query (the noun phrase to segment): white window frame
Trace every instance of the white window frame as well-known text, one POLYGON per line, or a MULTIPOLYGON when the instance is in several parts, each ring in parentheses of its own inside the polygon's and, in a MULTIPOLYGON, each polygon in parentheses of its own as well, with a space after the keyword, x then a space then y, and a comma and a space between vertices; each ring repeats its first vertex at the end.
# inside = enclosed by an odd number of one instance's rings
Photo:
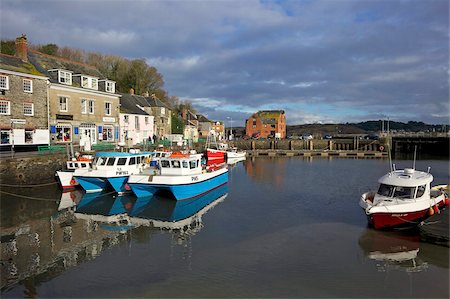
POLYGON ((112 103, 110 102, 105 102, 105 115, 109 115, 108 116, 112 115, 112 103))
POLYGON ((9 76, 5 75, 0 75, 0 90, 9 90, 9 76))
POLYGON ((81 87, 84 88, 98 90, 98 78, 84 75, 81 75, 81 87))
POLYGON ((73 129, 71 125, 69 124, 62 123, 58 123, 56 126, 56 133, 57 131, 56 142, 59 143, 64 143, 71 142, 73 137, 72 135, 73 133, 73 129), (61 138, 58 138, 60 134, 61 134, 61 138))
POLYGON ((59 107, 59 111, 62 112, 68 112, 69 108, 68 105, 69 107, 69 97, 65 96, 59 96, 58 99, 59 107), (62 109, 62 104, 61 100, 66 98, 65 109, 62 109))
POLYGON ((102 129, 102 133, 103 141, 114 141, 114 126, 110 125, 103 125, 102 129), (108 131, 112 132, 111 133, 111 137, 112 138, 108 139, 108 131), (106 139, 105 136, 105 132, 106 134, 106 139))
POLYGON ((3 134, 7 134, 8 136, 8 143, 3 143, 3 140, 0 141, 0 144, 11 144, 11 140, 12 136, 11 137, 12 133, 12 130, 8 129, 4 129, 0 130, 0 135, 3 134))
POLYGON ((11 103, 12 102, 1 99, 3 100, 0 100, 0 115, 11 115, 11 103), (6 111, 4 112, 3 113, 3 109, 4 107, 6 111), (6 106, 3 106, 4 105, 6 106))
POLYGON ((115 93, 115 82, 111 81, 105 81, 105 90, 106 92, 115 93))
POLYGON ((88 100, 86 99, 81 99, 81 113, 83 114, 87 114, 88 112, 88 100))
POLYGON ((62 84, 68 85, 72 85, 72 72, 63 70, 58 70, 58 82, 62 84))
POLYGON ((129 115, 124 115, 124 122, 125 124, 129 124, 129 115))
POLYGON ((28 79, 24 78, 23 81, 23 91, 27 93, 33 93, 33 81, 30 79, 28 79), (27 84, 25 83, 29 83, 29 87, 27 84))
POLYGON ((91 88, 95 90, 98 90, 98 78, 91 78, 91 88))
POLYGON ((140 120, 139 116, 135 116, 135 128, 138 132, 140 129, 140 120))
POLYGON ((23 112, 25 116, 34 116, 34 103, 23 103, 23 112), (31 107, 31 113, 25 113, 27 112, 27 108, 26 108, 27 106, 31 107))
POLYGON ((165 115, 165 108, 163 107, 161 107, 161 115, 165 115))
POLYGON ((88 100, 88 113, 90 114, 94 114, 95 112, 95 101, 93 100, 88 100))

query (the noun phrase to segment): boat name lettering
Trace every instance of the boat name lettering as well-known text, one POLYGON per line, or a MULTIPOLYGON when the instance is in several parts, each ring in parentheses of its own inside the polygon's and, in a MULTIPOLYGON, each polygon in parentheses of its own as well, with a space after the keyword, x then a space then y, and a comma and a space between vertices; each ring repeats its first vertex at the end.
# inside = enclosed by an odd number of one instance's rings
POLYGON ((191 180, 194 181, 198 181, 198 176, 195 176, 191 177, 191 180))
POLYGON ((393 214, 392 217, 403 217, 408 216, 408 214, 393 214))
POLYGON ((128 175, 128 171, 116 171, 116 175, 128 175))

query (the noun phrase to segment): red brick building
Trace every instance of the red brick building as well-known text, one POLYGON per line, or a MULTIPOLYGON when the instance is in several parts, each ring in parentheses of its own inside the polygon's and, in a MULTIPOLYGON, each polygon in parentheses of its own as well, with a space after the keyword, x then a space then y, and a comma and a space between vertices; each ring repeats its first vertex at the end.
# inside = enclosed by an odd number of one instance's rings
POLYGON ((262 110, 264 111, 259 111, 246 120, 246 135, 250 137, 271 138, 277 138, 284 139, 286 136, 286 119, 284 110, 262 110))

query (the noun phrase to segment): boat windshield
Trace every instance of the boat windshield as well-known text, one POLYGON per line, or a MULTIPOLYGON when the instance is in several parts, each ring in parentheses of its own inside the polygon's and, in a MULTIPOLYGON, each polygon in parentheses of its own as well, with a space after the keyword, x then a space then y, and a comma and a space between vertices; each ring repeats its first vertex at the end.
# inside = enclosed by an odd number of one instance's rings
POLYGON ((410 199, 414 199, 415 187, 404 187, 396 186, 395 188, 394 197, 399 198, 410 199))
POLYGON ((384 184, 380 184, 380 186, 377 193, 378 194, 382 196, 388 197, 392 197, 393 193, 395 187, 391 185, 384 184))
POLYGON ((105 165, 106 161, 107 161, 107 157, 100 157, 96 158, 96 159, 94 164, 97 165, 101 166, 105 165))

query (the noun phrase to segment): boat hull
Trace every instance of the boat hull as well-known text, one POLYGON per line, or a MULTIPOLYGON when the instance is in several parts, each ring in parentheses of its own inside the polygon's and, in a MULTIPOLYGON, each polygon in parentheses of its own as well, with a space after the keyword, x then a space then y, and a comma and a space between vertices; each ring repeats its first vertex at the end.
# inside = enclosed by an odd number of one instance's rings
POLYGON ((176 200, 185 200, 199 196, 217 188, 227 183, 228 181, 228 170, 224 171, 217 171, 217 174, 203 179, 200 174, 198 177, 198 181, 187 183, 179 183, 181 184, 173 183, 169 184, 159 183, 135 183, 129 182, 129 185, 134 193, 138 197, 145 197, 152 196, 161 191, 169 191, 172 193, 176 200))
POLYGON ((246 157, 246 152, 227 152, 227 158, 230 159, 241 159, 246 157))
POLYGON ((216 160, 220 159, 224 160, 226 152, 224 151, 219 150, 207 149, 206 153, 207 159, 208 160, 216 160))
POLYGON ((107 178, 94 177, 82 176, 77 176, 76 178, 80 185, 85 191, 89 193, 94 192, 98 192, 102 191, 106 189, 108 185, 108 181, 107 178))
POLYGON ((107 178, 108 182, 113 188, 117 193, 121 194, 131 190, 128 188, 127 187, 126 183, 127 181, 129 176, 121 176, 119 177, 111 177, 107 178))
POLYGON ((66 190, 67 189, 72 189, 79 185, 79 183, 73 177, 73 171, 57 171, 56 174, 58 178, 58 180, 62 188, 66 190))

